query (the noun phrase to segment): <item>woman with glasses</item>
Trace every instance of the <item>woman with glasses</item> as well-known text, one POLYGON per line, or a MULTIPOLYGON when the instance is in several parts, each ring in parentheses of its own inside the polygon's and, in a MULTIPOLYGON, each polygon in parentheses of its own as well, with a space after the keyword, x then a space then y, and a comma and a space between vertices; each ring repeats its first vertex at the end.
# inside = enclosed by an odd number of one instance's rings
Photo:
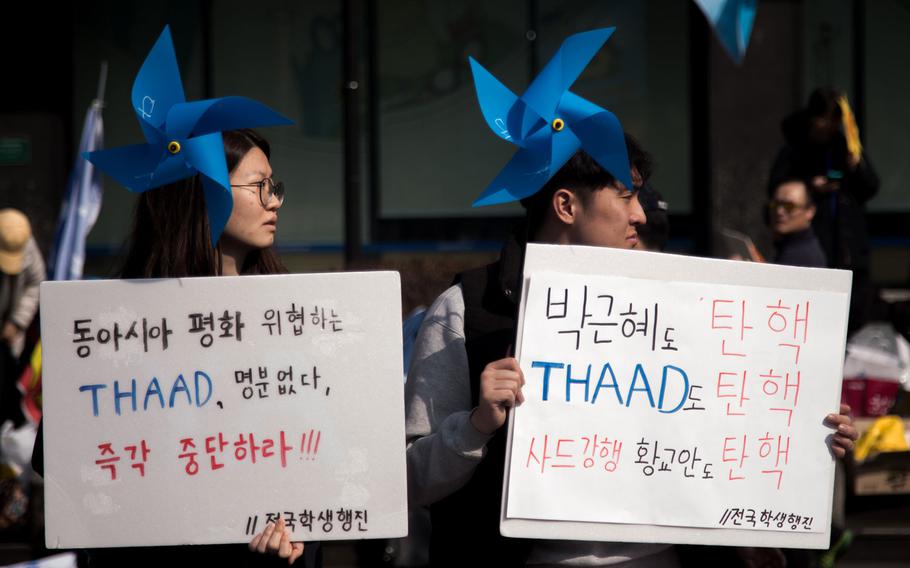
MULTIPOLYGON (((133 84, 131 103, 147 142, 86 152, 83 157, 129 190, 139 194, 125 261, 119 274, 121 278, 172 278, 287 273, 273 249, 279 209, 284 201, 284 186, 272 179, 269 142, 248 128, 294 124, 290 119, 251 99, 235 96, 186 102, 169 27, 165 28, 142 64, 133 84)), ((322 565, 318 543, 291 543, 289 533, 282 524, 272 523, 247 546, 234 544, 203 546, 128 547, 85 550, 80 565, 95 567, 140 565, 241 566, 273 566, 295 562, 310 568, 322 565)), ((32 459, 36 471, 43 472, 43 450, 40 433, 32 459)), ((123 531, 150 530, 125 525, 123 531)), ((255 491, 256 480, 250 479, 250 491, 255 491)))
POLYGON ((272 179, 269 143, 252 129, 222 132, 223 141, 233 200, 232 210, 218 244, 213 247, 201 179, 197 175, 142 193, 139 198, 128 251, 120 276, 124 278, 155 278, 255 274, 275 274, 287 272, 271 247, 274 242, 279 210, 284 200, 284 185, 272 179))
MULTIPOLYGON (((284 201, 284 184, 272 180, 271 151, 267 140, 252 130, 227 130, 221 134, 233 201, 231 211, 217 244, 213 246, 200 176, 196 175, 142 193, 139 198, 128 252, 121 273, 121 278, 177 278, 189 276, 237 276, 243 274, 282 274, 288 272, 272 249, 278 224, 278 211, 284 201)), ((303 543, 290 543, 289 534, 282 525, 268 527, 250 543, 250 550, 276 555, 295 560, 304 553, 303 543)), ((315 565, 317 548, 312 542, 307 551, 307 565, 315 565)))
MULTIPOLYGON (((283 184, 272 179, 269 143, 252 129, 224 131, 222 137, 233 202, 230 215, 217 243, 213 246, 201 177, 196 175, 142 193, 138 200, 128 252, 120 276, 124 278, 161 278, 257 274, 279 274, 288 272, 272 249, 280 209, 284 201, 285 193, 283 184)), ((248 547, 252 551, 281 557, 281 562, 293 562, 302 556, 305 567, 322 565, 317 543, 291 543, 289 530, 280 522, 269 526, 255 537, 248 547)), ((142 556, 164 561, 176 557, 193 564, 196 560, 230 559, 232 565, 277 565, 279 560, 257 555, 244 558, 245 553, 232 545, 211 547, 142 548, 142 556)), ((92 559, 96 565, 111 565, 122 559, 122 551, 93 551, 92 559)))

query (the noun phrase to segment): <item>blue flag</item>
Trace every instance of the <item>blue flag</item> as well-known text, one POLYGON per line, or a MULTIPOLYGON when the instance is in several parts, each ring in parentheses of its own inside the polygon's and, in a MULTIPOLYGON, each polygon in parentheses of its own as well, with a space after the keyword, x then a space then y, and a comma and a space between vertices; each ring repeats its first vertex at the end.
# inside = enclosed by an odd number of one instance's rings
POLYGON ((49 265, 51 280, 77 280, 82 278, 85 255, 85 246, 86 238, 97 218, 101 207, 102 197, 101 175, 93 164, 80 157, 85 152, 91 152, 101 149, 103 145, 103 137, 102 102, 96 98, 87 112, 75 164, 69 180, 60 214, 57 231, 49 265))

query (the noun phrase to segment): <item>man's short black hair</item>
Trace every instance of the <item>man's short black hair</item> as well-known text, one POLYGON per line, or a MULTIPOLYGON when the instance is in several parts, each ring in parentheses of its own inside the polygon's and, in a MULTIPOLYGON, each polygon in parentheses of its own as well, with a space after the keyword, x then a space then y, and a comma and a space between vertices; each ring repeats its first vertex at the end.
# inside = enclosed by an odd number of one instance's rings
POLYGON ((810 187, 810 182, 802 177, 794 176, 783 177, 772 189, 771 196, 773 198, 776 193, 777 189, 786 184, 797 183, 803 186, 805 200, 807 205, 814 205, 813 195, 810 187))
MULTIPOLYGON (((621 183, 586 152, 579 149, 538 192, 520 201, 526 211, 529 235, 534 235, 542 225, 553 194, 559 189, 564 188, 576 191, 583 203, 586 203, 591 195, 607 186, 619 187, 621 183)), ((646 181, 652 173, 652 158, 631 135, 625 134, 630 167, 637 169, 642 181, 646 181)), ((629 189, 635 191, 638 187, 629 189)))

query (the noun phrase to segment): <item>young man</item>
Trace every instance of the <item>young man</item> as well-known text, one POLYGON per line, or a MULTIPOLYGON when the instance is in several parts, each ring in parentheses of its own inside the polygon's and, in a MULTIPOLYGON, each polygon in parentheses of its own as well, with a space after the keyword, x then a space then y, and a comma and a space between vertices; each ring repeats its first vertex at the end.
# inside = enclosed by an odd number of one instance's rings
MULTIPOLYGON (((435 565, 453 565, 478 562, 520 566, 533 563, 557 564, 578 561, 591 566, 635 561, 634 566, 673 565, 672 551, 665 545, 625 543, 595 543, 572 541, 529 541, 500 537, 499 528, 507 410, 522 401, 521 387, 524 382, 517 360, 510 357, 515 337, 524 248, 521 229, 506 242, 498 262, 460 275, 460 283, 445 291, 429 309, 415 346, 414 358, 406 388, 406 420, 409 498, 413 505, 430 505, 432 518, 431 561, 435 565)), ((532 200, 525 200, 530 240, 544 243, 589 245, 631 249, 638 243, 636 228, 646 220, 634 189, 626 189, 584 152, 577 153, 532 200)), ((845 415, 828 417, 832 426, 845 425, 835 436, 835 451, 840 454, 851 447, 856 434, 845 415)))
MULTIPOLYGON (((496 263, 460 274, 459 283, 445 291, 429 309, 416 341, 405 396, 409 499, 412 505, 430 505, 432 524, 430 559, 432 565, 472 565, 523 566, 528 564, 674 566, 676 553, 667 545, 653 544, 511 539, 500 536, 499 525, 506 440, 505 423, 508 409, 522 402, 523 375, 513 354, 525 243, 529 240, 544 243, 634 248, 638 242, 637 229, 646 219, 631 180, 642 177, 634 158, 630 169, 628 155, 643 155, 632 142, 627 155, 626 140, 616 119, 581 124, 578 140, 587 139, 600 159, 579 148, 588 146, 581 140, 563 164, 551 164, 551 154, 533 155, 534 147, 548 150, 573 122, 547 116, 542 130, 529 129, 530 137, 550 135, 553 144, 517 142, 522 149, 478 201, 520 199, 527 213, 527 223, 507 240, 496 263), (541 164, 554 172, 540 181, 541 164), (604 167, 600 160, 610 163, 613 171, 604 167)), ((572 54, 563 50, 580 42, 580 34, 568 38, 560 49, 562 58, 555 57, 539 76, 546 78, 553 62, 571 60, 572 54)), ((834 422, 847 422, 845 433, 834 436, 840 446, 850 448, 855 434, 846 417, 833 417, 834 422)), ((497 109, 511 120, 526 102, 520 99, 514 108, 497 109)), ((502 127, 500 121, 484 107, 484 114, 492 128, 502 127)), ((577 73, 604 41, 605 36, 582 63, 572 62, 577 73)), ((507 130, 508 141, 521 125, 533 124, 533 117, 507 130)), ((525 93, 539 94, 537 79, 525 93)))
MULTIPOLYGON (((474 563, 520 566, 530 563, 555 564, 581 558, 590 565, 650 557, 661 565, 666 565, 667 545, 546 541, 534 542, 500 537, 498 528, 505 452, 505 422, 508 408, 522 401, 521 386, 524 382, 517 361, 510 357, 514 343, 525 239, 521 228, 506 242, 498 262, 460 275, 460 284, 449 289, 430 307, 417 341, 406 391, 406 430, 408 438, 409 498, 414 505, 431 505, 432 531, 430 556, 432 565, 462 565, 474 563)), ((536 242, 633 248, 638 242, 636 228, 646 220, 634 189, 627 189, 583 151, 578 153, 533 197, 523 202, 528 214, 527 235, 536 242)))

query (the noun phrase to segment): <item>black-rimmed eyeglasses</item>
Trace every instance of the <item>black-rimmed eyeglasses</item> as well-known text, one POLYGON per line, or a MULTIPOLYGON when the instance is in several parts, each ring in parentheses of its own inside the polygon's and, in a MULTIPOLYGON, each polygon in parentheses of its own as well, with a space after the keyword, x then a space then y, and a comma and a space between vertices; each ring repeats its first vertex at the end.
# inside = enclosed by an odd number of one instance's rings
POLYGON ((257 187, 260 201, 263 207, 268 207, 273 197, 278 201, 279 206, 282 205, 285 198, 285 188, 283 182, 276 182, 269 178, 264 178, 258 182, 246 184, 231 185, 231 187, 250 188, 257 187))

